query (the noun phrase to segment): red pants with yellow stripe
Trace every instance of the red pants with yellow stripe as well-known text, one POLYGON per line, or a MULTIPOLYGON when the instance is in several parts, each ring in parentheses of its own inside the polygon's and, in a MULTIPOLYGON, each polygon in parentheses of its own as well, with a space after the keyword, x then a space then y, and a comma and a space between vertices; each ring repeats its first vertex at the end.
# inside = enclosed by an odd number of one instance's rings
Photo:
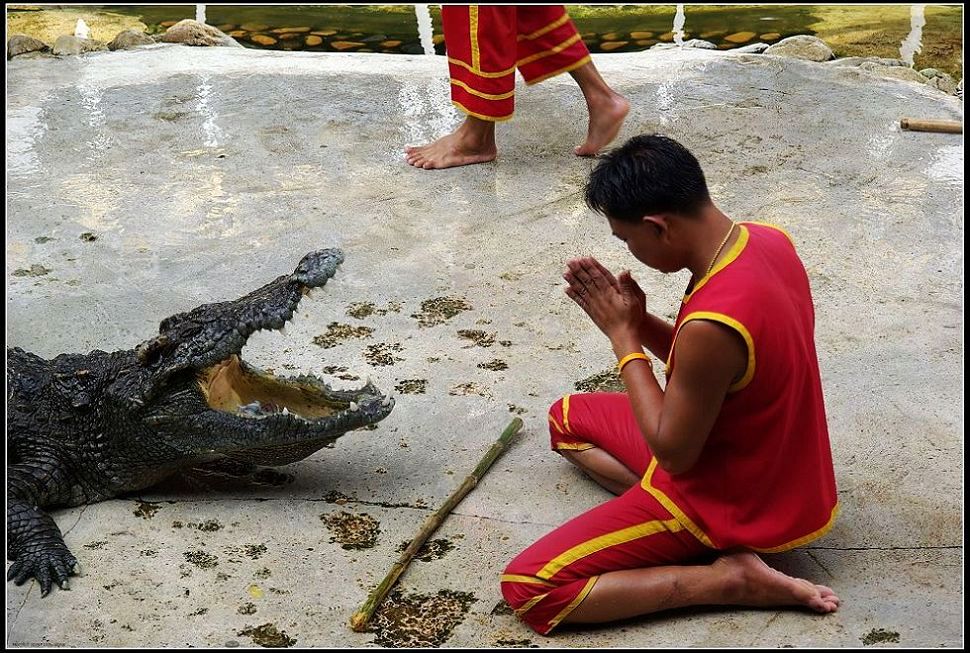
MULTIPOLYGON (((547 635, 578 606, 592 589, 601 573, 660 565, 683 564, 712 551, 683 527, 663 506, 638 484, 621 495, 575 518, 543 537, 516 557, 501 576, 501 588, 506 601, 525 622, 538 633, 547 635)), ((566 396, 551 407, 549 415, 552 450, 580 450, 599 446, 641 477, 645 473, 652 456, 642 436, 625 393, 591 393, 566 396)))
POLYGON ((558 74, 576 69, 590 61, 590 55, 563 6, 503 5, 446 5, 442 6, 442 19, 450 71, 452 102, 467 114, 487 121, 501 121, 511 118, 514 110, 515 71, 517 67, 527 84, 533 84, 558 74))

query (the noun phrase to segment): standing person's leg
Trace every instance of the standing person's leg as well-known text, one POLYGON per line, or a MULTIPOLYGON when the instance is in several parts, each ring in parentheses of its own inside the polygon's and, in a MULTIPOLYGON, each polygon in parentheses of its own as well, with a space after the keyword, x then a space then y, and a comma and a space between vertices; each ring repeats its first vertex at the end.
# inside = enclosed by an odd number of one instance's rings
POLYGON ((534 84, 564 72, 569 72, 584 94, 589 114, 587 138, 583 144, 573 149, 576 154, 582 156, 595 155, 616 137, 629 110, 629 102, 610 87, 602 78, 592 62, 589 52, 563 6, 524 6, 517 7, 518 51, 516 63, 527 84, 534 84))
POLYGON ((496 159, 495 123, 510 119, 514 110, 515 62, 515 6, 442 5, 442 19, 449 64, 452 102, 468 116, 457 130, 427 145, 406 148, 406 159, 410 165, 426 169, 439 169, 486 162, 496 159))

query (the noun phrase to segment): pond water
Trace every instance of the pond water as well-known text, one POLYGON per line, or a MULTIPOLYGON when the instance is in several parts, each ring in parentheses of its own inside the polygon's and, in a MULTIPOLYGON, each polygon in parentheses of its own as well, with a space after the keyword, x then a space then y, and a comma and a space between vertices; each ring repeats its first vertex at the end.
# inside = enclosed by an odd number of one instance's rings
MULTIPOLYGON (((904 59, 919 68, 935 67, 962 78, 962 6, 958 5, 668 5, 568 5, 570 14, 591 52, 631 52, 645 50, 659 43, 700 38, 726 50, 757 42, 773 43, 791 35, 814 34, 827 42, 838 56, 879 56, 904 59)), ((262 49, 423 54, 432 50, 440 55, 445 53, 439 5, 417 5, 430 9, 431 31, 422 42, 416 5, 71 5, 7 5, 8 32, 24 32, 44 14, 63 12, 82 17, 95 32, 98 22, 110 17, 135 19, 149 33, 159 33, 178 20, 195 17, 203 10, 207 23, 219 27, 247 47, 262 49)))

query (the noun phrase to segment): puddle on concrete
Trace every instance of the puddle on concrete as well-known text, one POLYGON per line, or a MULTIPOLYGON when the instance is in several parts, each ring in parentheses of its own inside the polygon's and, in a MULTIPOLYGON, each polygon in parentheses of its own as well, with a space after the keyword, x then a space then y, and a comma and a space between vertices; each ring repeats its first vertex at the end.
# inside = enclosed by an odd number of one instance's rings
POLYGON ((375 614, 368 630, 377 634, 373 643, 385 647, 438 647, 450 637, 454 628, 462 622, 470 607, 478 599, 471 593, 442 590, 434 596, 411 594, 406 597, 398 591, 391 594, 375 614))
MULTIPOLYGON (((429 562, 443 558, 448 552, 454 549, 455 545, 449 540, 445 538, 438 538, 438 539, 427 541, 421 546, 413 558, 425 562, 429 562)), ((412 541, 408 540, 401 543, 397 548, 397 552, 402 553, 412 541)))
POLYGON ((201 569, 212 569, 218 565, 218 557, 202 550, 198 550, 192 551, 183 552, 183 555, 188 562, 201 569))
POLYGON ((364 356, 368 363, 373 366, 387 366, 394 365, 396 361, 403 361, 404 359, 395 356, 394 353, 403 351, 403 347, 398 343, 377 343, 366 348, 364 356))
POLYGON ((133 512, 134 515, 142 517, 144 519, 151 519, 160 508, 162 507, 161 504, 141 501, 137 501, 138 507, 133 512))
POLYGON ((493 360, 480 364, 476 367, 483 369, 494 371, 500 371, 508 369, 508 365, 505 361, 498 359, 493 359, 493 360))
POLYGON ((425 394, 428 382, 424 379, 406 379, 399 382, 395 387, 395 391, 402 394, 425 394))
POLYGON ((294 646, 297 642, 297 640, 288 636, 286 632, 278 630, 275 624, 267 623, 257 627, 250 627, 236 633, 239 636, 251 637, 253 641, 260 646, 270 648, 285 648, 294 646))
POLYGON ((470 310, 472 306, 462 297, 440 297, 423 301, 421 305, 421 311, 410 316, 417 319, 421 327, 429 327, 444 323, 453 317, 464 311, 470 310))
POLYGON ((366 338, 371 336, 373 332, 372 328, 364 326, 356 327, 349 325, 333 322, 328 325, 326 333, 317 336, 313 338, 312 342, 322 348, 331 348, 336 346, 340 341, 352 338, 366 338))
POLYGON ((602 372, 590 376, 580 381, 575 382, 574 386, 577 391, 586 393, 599 392, 625 392, 626 388, 615 368, 610 368, 602 372))
POLYGON ((487 334, 486 332, 479 330, 459 330, 457 333, 459 337, 470 340, 476 345, 485 348, 491 347, 494 344, 496 333, 487 334))
POLYGON ((883 643, 899 643, 899 633, 880 628, 876 628, 867 633, 864 637, 860 638, 865 646, 883 643))
POLYGON ((320 518, 332 533, 331 542, 339 543, 344 550, 351 550, 369 549, 375 546, 380 532, 380 523, 368 514, 354 514, 345 512, 330 514, 321 514, 320 518))

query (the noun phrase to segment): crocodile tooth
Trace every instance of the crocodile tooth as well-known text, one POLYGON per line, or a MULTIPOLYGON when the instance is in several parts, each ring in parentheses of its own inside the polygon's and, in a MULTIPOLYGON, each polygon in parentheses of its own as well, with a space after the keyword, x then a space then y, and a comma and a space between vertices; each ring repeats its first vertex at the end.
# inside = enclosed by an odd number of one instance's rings
POLYGON ((289 411, 288 411, 287 407, 284 406, 282 410, 282 414, 285 415, 289 415, 289 411))
POLYGON ((359 407, 357 403, 353 402, 350 402, 349 406, 349 410, 354 411, 358 410, 359 407))
POLYGON ((384 406, 388 406, 391 402, 391 399, 388 395, 381 400, 381 404, 384 406))

